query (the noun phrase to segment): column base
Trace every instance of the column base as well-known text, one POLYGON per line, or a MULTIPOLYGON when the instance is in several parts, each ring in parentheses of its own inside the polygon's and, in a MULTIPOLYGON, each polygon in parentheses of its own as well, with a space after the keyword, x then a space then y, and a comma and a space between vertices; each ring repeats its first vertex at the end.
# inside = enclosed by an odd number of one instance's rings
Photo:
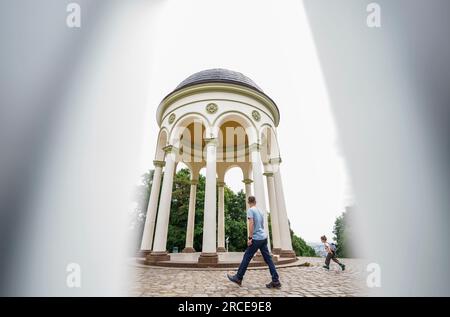
POLYGON ((170 255, 166 252, 168 251, 154 251, 149 254, 148 254, 146 258, 146 262, 151 263, 159 262, 164 261, 170 261, 170 255))
POLYGON ((258 250, 253 257, 253 260, 256 261, 264 261, 264 260, 260 251, 258 250))
POLYGON ((296 255, 294 251, 292 250, 281 250, 280 256, 284 258, 296 258, 296 255))
MULTIPOLYGON (((264 259, 261 253, 258 251, 253 258, 253 261, 258 262, 264 262, 264 259)), ((271 257, 273 262, 276 263, 279 261, 279 255, 274 255, 276 254, 271 253, 271 257)))
POLYGON ((218 247, 217 250, 217 252, 227 252, 227 250, 223 247, 218 247))
POLYGON ((149 254, 151 253, 151 250, 141 250, 137 251, 135 256, 140 258, 144 258, 149 254))
POLYGON ((182 251, 182 253, 194 253, 196 252, 194 248, 192 247, 185 247, 182 251))
POLYGON ((198 259, 198 263, 202 265, 211 265, 213 266, 218 263, 218 257, 217 253, 204 253, 202 252, 199 257, 198 259))
POLYGON ((272 253, 277 255, 281 254, 282 249, 280 248, 273 248, 272 251, 272 253))

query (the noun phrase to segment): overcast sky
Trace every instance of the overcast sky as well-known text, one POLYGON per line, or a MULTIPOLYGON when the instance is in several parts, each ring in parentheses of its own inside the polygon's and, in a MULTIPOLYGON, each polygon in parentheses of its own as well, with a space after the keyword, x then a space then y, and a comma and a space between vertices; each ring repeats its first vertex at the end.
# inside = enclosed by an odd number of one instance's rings
MULTIPOLYGON (((246 1, 169 1, 161 2, 155 15, 157 20, 152 22, 156 27, 149 38, 152 48, 151 79, 148 101, 148 114, 144 119, 145 130, 140 169, 142 173, 153 167, 152 162, 155 150, 158 130, 155 113, 158 105, 163 97, 177 86, 183 79, 196 72, 211 68, 226 68, 243 73, 257 83, 278 105, 281 115, 278 133, 282 162, 281 167, 289 219, 294 232, 309 242, 317 242, 322 233, 332 237, 332 229, 335 219, 352 200, 351 185, 347 176, 344 159, 339 148, 339 137, 336 131, 315 46, 301 1, 284 0, 282 7, 279 2, 258 0, 246 1)), ((227 174, 225 181, 234 190, 243 189, 241 171, 234 169, 227 174)))

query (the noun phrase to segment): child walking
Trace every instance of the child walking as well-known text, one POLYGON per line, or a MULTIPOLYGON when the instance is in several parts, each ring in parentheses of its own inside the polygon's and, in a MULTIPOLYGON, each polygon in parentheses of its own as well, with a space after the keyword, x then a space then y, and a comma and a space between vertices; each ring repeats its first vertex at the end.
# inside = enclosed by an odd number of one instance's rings
POLYGON ((330 259, 331 260, 332 260, 340 266, 343 272, 345 269, 345 265, 341 263, 340 262, 337 258, 336 255, 336 245, 332 242, 331 244, 327 242, 327 238, 324 234, 321 238, 322 243, 324 244, 325 250, 327 253, 325 264, 323 267, 324 268, 328 270, 329 270, 330 259))

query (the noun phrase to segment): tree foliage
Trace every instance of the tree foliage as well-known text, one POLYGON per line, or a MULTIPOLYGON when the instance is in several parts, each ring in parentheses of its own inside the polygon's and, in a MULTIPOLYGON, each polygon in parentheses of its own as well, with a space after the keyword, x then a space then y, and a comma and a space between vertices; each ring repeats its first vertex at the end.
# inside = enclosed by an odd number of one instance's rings
POLYGON ((338 257, 354 257, 355 255, 351 246, 351 240, 353 236, 352 224, 351 219, 353 211, 352 208, 347 208, 347 210, 340 216, 336 218, 333 231, 334 237, 335 242, 336 240, 337 250, 336 252, 338 257))
POLYGON ((305 241, 300 237, 294 234, 295 233, 291 230, 290 229, 292 244, 292 246, 297 256, 313 257, 317 256, 314 249, 311 246, 307 245, 305 241))
POLYGON ((246 211, 245 194, 242 190, 235 194, 232 190, 225 186, 224 203, 225 201, 225 234, 229 240, 229 251, 242 251, 246 249, 247 237, 246 211))
POLYGON ((188 169, 183 169, 176 173, 175 175, 173 184, 171 208, 167 242, 168 251, 172 251, 175 246, 181 251, 185 244, 185 237, 189 206, 190 188, 190 173, 188 169))
POLYGON ((147 208, 149 200, 150 192, 153 180, 153 176, 154 170, 151 170, 143 175, 142 176, 142 183, 135 188, 133 200, 136 204, 134 209, 130 212, 129 217, 129 226, 131 230, 132 234, 132 238, 134 242, 135 248, 131 251, 134 252, 140 247, 140 243, 142 239, 143 232, 146 215, 147 208))

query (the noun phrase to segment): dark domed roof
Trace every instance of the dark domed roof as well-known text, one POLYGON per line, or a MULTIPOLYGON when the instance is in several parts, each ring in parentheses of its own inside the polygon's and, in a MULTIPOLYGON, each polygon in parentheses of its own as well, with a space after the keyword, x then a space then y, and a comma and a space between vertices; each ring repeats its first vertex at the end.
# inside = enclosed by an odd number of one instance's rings
POLYGON ((190 76, 184 80, 176 87, 174 91, 190 86, 203 83, 229 83, 246 86, 262 93, 263 93, 262 89, 255 84, 251 79, 241 73, 225 69, 217 68, 200 71, 190 76))
MULTIPOLYGON (((274 117, 275 125, 278 126, 280 115, 277 105, 255 82, 243 74, 238 72, 220 68, 211 69, 205 70, 195 73, 184 80, 171 92, 164 98, 161 104, 164 104, 167 99, 175 93, 187 87, 210 83, 219 83, 232 84, 242 86, 252 90, 269 102, 267 104, 274 117)), ((158 122, 162 121, 161 120, 164 107, 163 108, 159 107, 158 122)))

